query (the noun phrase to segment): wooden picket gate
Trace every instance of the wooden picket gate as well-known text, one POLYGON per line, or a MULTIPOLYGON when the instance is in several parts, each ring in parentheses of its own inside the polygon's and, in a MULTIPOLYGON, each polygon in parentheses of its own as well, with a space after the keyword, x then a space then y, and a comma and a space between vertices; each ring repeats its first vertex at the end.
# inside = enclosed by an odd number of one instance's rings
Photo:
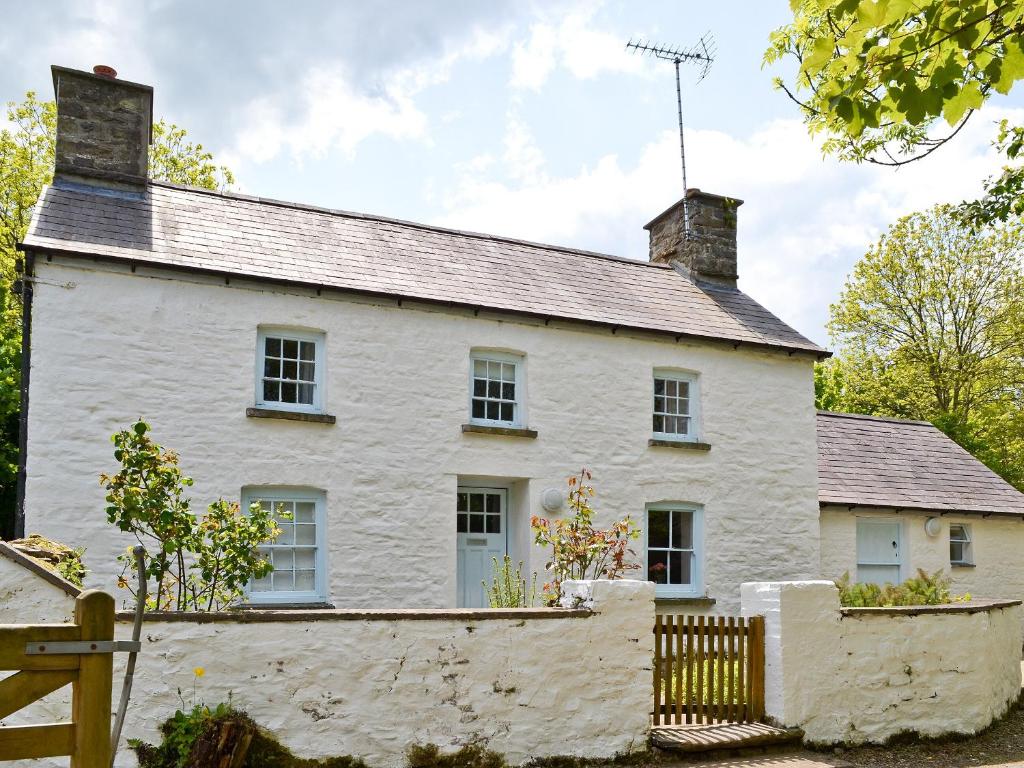
POLYGON ((655 621, 654 694, 653 726, 668 725, 759 722, 764 716, 764 617, 691 616, 658 614, 655 621))
POLYGON ((0 681, 0 720, 68 684, 72 684, 72 722, 66 723, 0 727, 0 762, 69 755, 71 768, 109 768, 111 757, 111 711, 114 622, 114 598, 105 592, 91 589, 80 594, 75 603, 74 624, 0 625, 0 671, 17 671, 0 681))

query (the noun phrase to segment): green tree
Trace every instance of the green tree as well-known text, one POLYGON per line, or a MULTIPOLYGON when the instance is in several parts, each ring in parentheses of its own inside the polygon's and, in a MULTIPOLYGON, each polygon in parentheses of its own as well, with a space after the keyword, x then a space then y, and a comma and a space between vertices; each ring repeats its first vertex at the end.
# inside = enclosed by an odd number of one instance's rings
POLYGON ((829 327, 840 353, 816 371, 816 392, 820 407, 931 421, 1018 488, 1024 489, 1024 300, 1024 271, 1020 265, 1024 244, 1024 228, 1016 221, 975 231, 951 206, 940 206, 899 219, 855 267, 832 311, 829 327))
MULTIPOLYGON (((1007 94, 1024 75, 1024 0, 791 0, 794 21, 772 33, 765 63, 793 59, 799 67, 791 85, 778 78, 775 83, 800 107, 810 131, 826 135, 824 150, 846 160, 901 165, 925 157, 958 133, 968 119, 994 94, 1007 94)), ((1010 161, 1000 177, 987 181, 987 197, 968 208, 976 223, 1005 219, 1011 214, 1024 212, 1024 169, 1015 164, 1024 143, 1023 129, 1003 124, 996 143, 1010 161)))
MULTIPOLYGON (((56 110, 54 102, 40 101, 34 92, 29 92, 21 103, 7 103, 7 118, 11 126, 0 131, 0 536, 12 534, 18 447, 21 350, 21 299, 12 291, 17 255, 15 247, 24 237, 36 202, 43 188, 52 180, 56 125, 56 110)), ((235 182, 230 170, 215 163, 213 155, 200 144, 188 143, 185 129, 161 120, 153 126, 153 143, 150 148, 150 178, 210 189, 225 189, 235 182)))

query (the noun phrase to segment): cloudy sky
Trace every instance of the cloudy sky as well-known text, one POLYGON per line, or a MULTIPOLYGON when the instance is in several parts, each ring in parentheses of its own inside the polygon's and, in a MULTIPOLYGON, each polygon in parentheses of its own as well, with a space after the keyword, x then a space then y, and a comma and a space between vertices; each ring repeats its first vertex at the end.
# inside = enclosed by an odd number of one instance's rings
POLYGON ((791 104, 770 85, 776 70, 761 69, 768 33, 788 19, 788 0, 600 2, 426 0, 267 1, 73 0, 29 4, 0 0, 6 24, 0 27, 0 99, 15 100, 31 88, 51 98, 50 63, 86 69, 99 62, 115 66, 121 77, 155 86, 155 114, 182 125, 236 172, 238 189, 254 194, 585 248, 635 258, 647 258, 645 222, 681 196, 672 65, 625 53, 624 42, 635 36, 686 46, 710 31, 717 44, 717 60, 702 83, 693 69, 683 74, 690 185, 745 200, 739 212, 741 287, 817 342, 828 342, 823 323, 851 265, 895 217, 936 202, 970 198, 999 163, 990 147, 994 121, 1008 113, 1024 119, 1024 100, 1018 92, 981 112, 958 140, 924 162, 901 170, 845 165, 821 156, 791 104))

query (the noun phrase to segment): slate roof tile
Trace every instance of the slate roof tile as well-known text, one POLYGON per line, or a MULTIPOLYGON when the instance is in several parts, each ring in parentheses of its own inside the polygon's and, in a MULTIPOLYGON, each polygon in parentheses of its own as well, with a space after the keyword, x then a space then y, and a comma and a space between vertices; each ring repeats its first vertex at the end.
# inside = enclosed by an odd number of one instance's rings
POLYGON ((819 502, 825 504, 1024 515, 1024 495, 989 469, 930 423, 819 411, 817 419, 819 502))
POLYGON ((515 312, 822 354, 822 350, 742 292, 699 285, 670 267, 580 251, 369 216, 194 189, 153 182, 142 200, 65 186, 50 186, 43 192, 24 244, 29 248, 143 262, 172 267, 515 312))

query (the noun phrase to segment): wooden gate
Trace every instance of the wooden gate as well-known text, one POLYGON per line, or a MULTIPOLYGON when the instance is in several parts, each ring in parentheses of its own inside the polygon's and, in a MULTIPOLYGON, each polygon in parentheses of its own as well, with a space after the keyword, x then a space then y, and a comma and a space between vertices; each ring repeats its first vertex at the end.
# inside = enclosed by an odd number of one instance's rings
POLYGON ((112 656, 114 648, 114 598, 105 592, 90 589, 76 599, 74 624, 30 625, 0 625, 0 671, 17 671, 0 681, 0 720, 68 684, 72 685, 72 722, 66 723, 0 727, 0 762, 69 755, 71 768, 109 768, 111 753, 112 656))
POLYGON ((721 722, 757 722, 764 718, 764 617, 688 616, 658 613, 655 620, 654 695, 653 725, 703 724, 721 722))

